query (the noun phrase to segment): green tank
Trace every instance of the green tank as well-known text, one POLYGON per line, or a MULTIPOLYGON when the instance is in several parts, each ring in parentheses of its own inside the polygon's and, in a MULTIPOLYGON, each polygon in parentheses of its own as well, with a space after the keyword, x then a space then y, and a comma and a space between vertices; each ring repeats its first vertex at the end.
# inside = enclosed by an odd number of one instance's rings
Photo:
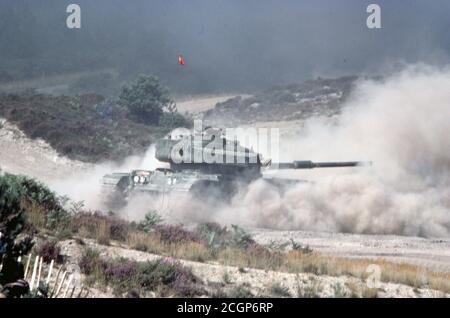
POLYGON ((157 141, 155 148, 155 157, 160 161, 168 164, 169 168, 160 168, 153 170, 134 170, 130 172, 108 174, 103 177, 103 187, 106 200, 109 206, 125 205, 129 197, 136 194, 151 194, 184 193, 204 198, 229 199, 235 192, 239 184, 248 184, 258 179, 263 178, 281 189, 285 187, 303 181, 271 178, 264 178, 262 171, 286 169, 304 169, 350 167, 364 166, 371 163, 357 161, 343 162, 323 162, 301 161, 274 163, 268 160, 264 161, 261 155, 249 148, 241 146, 237 140, 227 140, 219 129, 208 128, 201 132, 181 135, 175 138, 171 135, 163 139, 157 141))

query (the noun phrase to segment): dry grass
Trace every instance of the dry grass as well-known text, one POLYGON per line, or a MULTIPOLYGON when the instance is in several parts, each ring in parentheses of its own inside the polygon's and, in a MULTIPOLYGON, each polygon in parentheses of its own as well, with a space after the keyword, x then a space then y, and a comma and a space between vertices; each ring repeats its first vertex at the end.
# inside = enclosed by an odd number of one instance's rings
MULTIPOLYGON (((257 255, 240 250, 232 249, 226 249, 219 253, 218 258, 219 262, 226 265, 257 268, 261 269, 281 271, 295 273, 312 273, 317 275, 342 276, 342 275, 356 277, 363 280, 367 279, 370 273, 367 272, 369 265, 374 264, 380 266, 381 272, 381 282, 389 282, 402 284, 418 288, 428 288, 448 293, 450 293, 450 274, 447 273, 435 272, 416 266, 408 264, 399 264, 383 260, 353 260, 342 258, 322 255, 317 253, 305 254, 299 251, 291 251, 287 253, 272 253, 268 255, 259 254, 257 255)), ((365 297, 369 296, 376 297, 376 289, 370 289, 360 291, 365 297)))
MULTIPOLYGON (((88 237, 96 239, 99 244, 109 245, 110 240, 118 240, 127 244, 130 248, 165 256, 200 262, 214 261, 224 265, 229 265, 244 268, 252 268, 293 273, 312 273, 318 275, 341 276, 351 276, 365 281, 370 273, 366 271, 369 265, 374 264, 379 266, 381 270, 380 281, 402 284, 418 288, 428 288, 450 294, 450 274, 431 271, 415 265, 395 263, 384 260, 349 259, 324 255, 317 253, 306 253, 300 250, 294 250, 287 252, 273 251, 253 242, 246 247, 235 247, 225 246, 216 249, 201 241, 183 240, 173 242, 162 237, 158 231, 147 233, 133 228, 126 222, 117 219, 95 214, 85 214, 81 213, 71 219, 71 224, 73 231, 82 237, 88 237)), ((37 228, 44 228, 46 220, 45 211, 38 205, 32 204, 27 208, 29 221, 37 228)), ((374 297, 375 290, 361 290, 360 294, 374 297)))
POLYGON ((183 259, 201 262, 213 259, 212 252, 203 244, 195 242, 191 242, 167 243, 163 241, 158 233, 147 233, 135 231, 129 233, 126 241, 128 246, 134 249, 151 253, 183 259))
MULTIPOLYGON (((344 275, 356 277, 365 280, 370 273, 367 272, 369 265, 374 264, 379 266, 381 270, 381 281, 398 283, 418 288, 428 288, 445 292, 450 294, 450 274, 446 273, 434 272, 414 265, 390 262, 382 259, 378 260, 353 260, 336 257, 326 256, 315 253, 305 255, 296 251, 291 251, 286 256, 287 261, 283 269, 292 272, 311 272, 318 275, 340 276, 344 275)), ((367 293, 373 293, 373 291, 367 291, 367 293)))
POLYGON ((105 245, 109 245, 110 243, 110 229, 109 225, 106 220, 100 220, 100 222, 98 224, 97 231, 97 235, 96 239, 99 244, 105 245))
POLYGON ((28 223, 37 229, 41 229, 45 228, 47 220, 45 208, 41 205, 34 202, 29 203, 25 202, 23 203, 26 209, 27 213, 28 223))

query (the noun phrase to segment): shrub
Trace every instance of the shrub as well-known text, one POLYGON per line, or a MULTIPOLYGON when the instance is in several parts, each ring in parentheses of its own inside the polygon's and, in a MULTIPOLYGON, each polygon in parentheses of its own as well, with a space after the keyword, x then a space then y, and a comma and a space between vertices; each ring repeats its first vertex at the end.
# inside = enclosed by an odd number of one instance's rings
POLYGON ((241 248, 247 248, 251 246, 253 247, 257 244, 256 243, 251 236, 251 235, 241 228, 236 225, 232 225, 233 233, 232 238, 230 243, 236 247, 241 248))
POLYGON ((232 230, 227 229, 227 227, 222 227, 217 223, 205 223, 200 225, 196 228, 195 232, 199 237, 203 241, 207 243, 209 247, 216 249, 225 247, 229 247, 241 249, 246 249, 249 247, 257 245, 251 236, 251 235, 241 228, 235 225, 232 225, 232 230))
POLYGON ((19 236, 23 231, 25 223, 25 210, 22 203, 24 193, 23 188, 16 178, 6 175, 0 175, 0 264, 2 264, 0 271, 0 293, 6 296, 21 296, 29 291, 26 285, 19 294, 13 294, 13 290, 6 288, 2 288, 1 285, 4 285, 15 282, 23 277, 23 265, 17 262, 17 257, 28 253, 33 245, 31 237, 26 237, 20 240, 19 236))
POLYGON ((194 274, 180 263, 170 258, 160 259, 153 261, 141 262, 137 262, 121 258, 107 261, 100 258, 99 253, 93 250, 87 249, 83 254, 79 264, 81 271, 92 279, 104 284, 112 286, 115 292, 119 294, 134 291, 139 294, 138 290, 147 291, 157 291, 163 295, 172 295, 186 297, 190 297, 199 295, 204 292, 194 274))
POLYGON ((162 218, 155 210, 149 212, 145 215, 144 220, 139 223, 138 228, 143 231, 147 233, 151 231, 164 220, 162 218))
POLYGON ((104 274, 106 281, 113 285, 116 293, 121 293, 133 290, 137 284, 138 263, 136 262, 121 258, 120 259, 107 262, 104 270, 104 274))
POLYGON ((195 242, 199 242, 201 241, 197 234, 193 232, 189 231, 185 229, 180 225, 159 225, 155 227, 155 232, 159 234, 162 242, 169 243, 173 243, 190 242, 188 241, 195 242))
POLYGON ((43 228, 51 230, 57 233, 67 230, 70 224, 70 214, 62 207, 61 199, 44 184, 31 178, 25 176, 5 175, 5 176, 11 183, 15 184, 15 190, 20 197, 21 204, 27 212, 28 220, 27 228, 38 229, 43 228))
POLYGON ((113 216, 104 215, 98 212, 91 213, 89 212, 80 212, 72 217, 72 221, 71 224, 73 232, 79 233, 88 237, 97 239, 101 243, 107 245, 110 239, 114 240, 123 241, 127 240, 129 229, 130 231, 131 226, 128 222, 119 219, 113 216))
POLYGON ((218 247, 222 245, 230 239, 228 231, 226 227, 221 227, 219 223, 210 222, 208 223, 204 223, 197 226, 195 233, 199 236, 201 240, 207 243, 209 247, 218 247))
POLYGON ((171 258, 166 258, 151 262, 141 263, 139 267, 139 276, 140 274, 139 282, 141 286, 149 290, 154 290, 159 287, 164 286, 168 287, 170 292, 170 290, 175 292, 177 296, 190 297, 201 294, 202 290, 199 288, 197 279, 191 271, 191 270, 185 267, 179 262, 171 258))
POLYGON ((62 261, 61 256, 61 250, 56 241, 46 241, 42 243, 37 247, 37 251, 38 255, 42 257, 44 262, 49 263, 53 260, 57 262, 61 262, 62 261))
POLYGON ((165 108, 172 112, 175 107, 174 102, 170 99, 168 89, 162 86, 158 78, 154 76, 150 76, 140 75, 136 81, 130 86, 124 86, 119 97, 119 103, 127 108, 132 116, 133 120, 147 124, 154 125, 158 125, 165 108))
POLYGON ((88 248, 86 249, 85 249, 80 259, 78 264, 82 273, 87 275, 91 275, 98 272, 103 273, 105 270, 107 266, 106 262, 101 259, 99 252, 93 249, 88 248))

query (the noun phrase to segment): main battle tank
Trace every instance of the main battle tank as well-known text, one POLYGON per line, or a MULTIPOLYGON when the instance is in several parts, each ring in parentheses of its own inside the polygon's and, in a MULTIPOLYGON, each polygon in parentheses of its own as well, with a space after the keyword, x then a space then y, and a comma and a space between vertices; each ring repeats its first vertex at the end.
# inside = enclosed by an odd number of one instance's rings
POLYGON ((228 199, 234 194, 239 184, 248 184, 258 179, 262 178, 282 189, 289 185, 302 181, 271 178, 264 177, 263 172, 269 170, 353 167, 366 165, 371 163, 357 161, 343 162, 322 162, 300 161, 273 163, 269 160, 264 160, 260 154, 247 147, 242 146, 236 139, 232 140, 226 139, 221 129, 208 128, 200 132, 178 135, 169 134, 166 138, 157 141, 155 148, 155 157, 161 162, 168 164, 168 168, 160 168, 153 170, 134 170, 130 172, 108 174, 103 177, 103 187, 108 204, 114 206, 126 204, 129 197, 136 194, 150 194, 187 193, 204 199, 211 197, 222 199, 228 199))

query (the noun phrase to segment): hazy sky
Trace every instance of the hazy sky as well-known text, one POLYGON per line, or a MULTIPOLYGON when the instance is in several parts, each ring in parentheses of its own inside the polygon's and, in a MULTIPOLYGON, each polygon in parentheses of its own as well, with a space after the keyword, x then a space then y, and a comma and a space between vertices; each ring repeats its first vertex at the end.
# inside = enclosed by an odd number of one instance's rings
POLYGON ((49 67, 68 69, 74 64, 81 68, 112 66, 124 73, 153 72, 176 87, 212 90, 263 87, 279 83, 297 81, 315 76, 330 76, 368 72, 383 73, 386 67, 401 62, 448 63, 450 48, 450 0, 370 0, 202 0, 39 0, 3 0, 0 6, 0 26, 3 30, 0 36, 1 54, 4 59, 14 60, 32 57, 35 64, 43 63, 49 67), (78 3, 82 9, 82 30, 68 30, 65 26, 65 8, 70 3, 78 3), (369 30, 366 25, 366 8, 369 3, 378 3, 382 9, 382 29, 369 30), (177 58, 180 53, 185 55, 187 66, 182 71, 177 64, 177 58))

